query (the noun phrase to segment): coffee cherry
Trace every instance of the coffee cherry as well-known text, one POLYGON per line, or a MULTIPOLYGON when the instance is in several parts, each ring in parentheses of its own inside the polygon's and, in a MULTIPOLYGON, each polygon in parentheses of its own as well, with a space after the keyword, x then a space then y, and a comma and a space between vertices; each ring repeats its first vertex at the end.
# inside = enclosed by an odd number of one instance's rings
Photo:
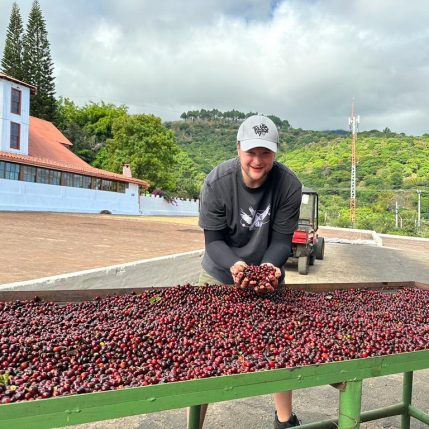
MULTIPOLYGON (((158 290, 147 290, 140 294, 102 297, 92 301, 62 305, 34 299, 30 301, 0 302, 0 404, 29 400, 218 376, 365 358, 429 349, 429 291, 417 289, 401 289, 397 291, 369 290, 337 290, 326 294, 280 288, 268 294, 255 293, 254 288, 242 289, 223 285, 198 287, 184 285, 158 290)), ((266 277, 273 274, 272 267, 249 268, 247 273, 254 281, 263 283, 266 277)))

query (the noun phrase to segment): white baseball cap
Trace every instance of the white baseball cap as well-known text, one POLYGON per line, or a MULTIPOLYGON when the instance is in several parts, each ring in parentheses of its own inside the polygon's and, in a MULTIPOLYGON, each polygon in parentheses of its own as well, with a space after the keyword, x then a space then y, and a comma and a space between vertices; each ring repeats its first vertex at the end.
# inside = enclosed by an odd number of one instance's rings
POLYGON ((250 150, 256 147, 264 147, 276 153, 279 141, 279 136, 277 128, 273 121, 268 117, 261 115, 253 115, 244 120, 240 126, 237 135, 237 141, 239 141, 241 150, 246 151, 250 150))

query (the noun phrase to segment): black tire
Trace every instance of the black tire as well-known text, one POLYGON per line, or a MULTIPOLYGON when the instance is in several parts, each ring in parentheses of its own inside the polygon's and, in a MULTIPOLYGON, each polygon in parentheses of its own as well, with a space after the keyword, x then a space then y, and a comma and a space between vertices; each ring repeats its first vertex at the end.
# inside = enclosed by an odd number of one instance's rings
POLYGON ((318 237, 318 239, 315 248, 315 255, 316 259, 321 260, 325 259, 324 258, 325 243, 323 237, 318 237))
POLYGON ((315 260, 316 258, 315 254, 315 250, 314 248, 310 256, 309 257, 309 264, 310 266, 314 265, 315 260))
POLYGON ((300 256, 298 259, 298 270, 299 274, 303 275, 307 275, 309 270, 309 257, 307 256, 300 256))

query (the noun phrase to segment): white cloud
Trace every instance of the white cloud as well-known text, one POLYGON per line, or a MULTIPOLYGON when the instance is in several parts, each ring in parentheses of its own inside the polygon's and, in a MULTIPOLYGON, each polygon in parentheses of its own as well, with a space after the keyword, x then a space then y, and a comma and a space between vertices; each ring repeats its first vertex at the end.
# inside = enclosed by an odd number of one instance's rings
MULTIPOLYGON (((129 105, 131 111, 153 113, 167 120, 177 119, 183 110, 203 108, 235 109, 275 114, 290 121, 293 126, 311 129, 346 129, 353 95, 361 118, 361 129, 383 129, 387 126, 396 131, 417 134, 428 132, 429 100, 428 68, 429 10, 425 1, 385 0, 359 0, 352 2, 337 0, 314 1, 308 0, 273 1, 255 0, 157 1, 125 0, 121 2, 110 0, 87 1, 83 0, 39 0, 46 20, 55 67, 57 93, 73 99, 79 104, 98 100, 129 105)), ((0 27, 0 50, 6 30, 13 0, 1 0, 0 27)), ((32 0, 17 0, 25 23, 32 0)))

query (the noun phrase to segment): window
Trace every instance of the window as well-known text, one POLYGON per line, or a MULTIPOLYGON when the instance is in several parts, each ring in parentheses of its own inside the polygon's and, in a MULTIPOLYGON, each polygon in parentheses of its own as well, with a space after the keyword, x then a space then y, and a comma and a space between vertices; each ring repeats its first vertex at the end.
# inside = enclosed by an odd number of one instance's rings
POLYGON ((126 183, 124 182, 118 182, 117 191, 118 192, 125 193, 126 187, 126 183))
POLYGON ((74 174, 73 177, 73 186, 75 187, 82 188, 83 186, 83 176, 76 174, 74 174))
POLYGON ((11 122, 10 131, 10 148, 19 150, 20 148, 20 124, 13 122, 11 122))
POLYGON ((63 172, 62 175, 62 183, 60 183, 64 186, 67 186, 72 187, 73 185, 73 174, 71 173, 67 173, 63 172))
POLYGON ((55 185, 60 185, 61 172, 52 170, 49 170, 50 174, 49 183, 55 185))
POLYGON ((20 165, 18 164, 10 163, 6 162, 5 165, 5 179, 17 180, 19 179, 20 165))
POLYGON ((82 179, 82 187, 86 189, 91 189, 91 177, 85 176, 83 176, 82 179))
POLYGON ((37 171, 37 176, 36 181, 39 183, 43 183, 48 184, 49 182, 49 170, 42 168, 38 168, 37 171))
POLYGON ((60 185, 60 181, 61 173, 58 171, 45 169, 43 168, 37 168, 36 182, 39 183, 58 185, 60 185))
POLYGON ((3 161, 0 161, 0 178, 5 178, 5 164, 7 164, 3 161))
POLYGON ((12 87, 11 94, 11 113, 19 115, 21 114, 21 91, 17 89, 13 88, 12 87))
POLYGON ((37 170, 36 167, 28 166, 23 165, 21 169, 21 179, 22 181, 31 182, 36 182, 36 174, 37 170))
POLYGON ((112 181, 103 179, 102 182, 101 186, 101 190, 105 191, 109 191, 111 186, 111 182, 112 181))

